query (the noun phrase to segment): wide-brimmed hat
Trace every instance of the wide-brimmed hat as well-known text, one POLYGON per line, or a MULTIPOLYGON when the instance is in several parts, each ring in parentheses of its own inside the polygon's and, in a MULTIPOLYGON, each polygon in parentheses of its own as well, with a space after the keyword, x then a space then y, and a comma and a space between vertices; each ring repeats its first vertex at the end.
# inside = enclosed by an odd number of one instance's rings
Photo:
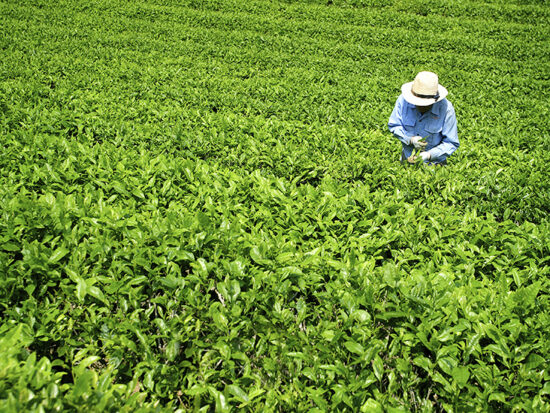
POLYGON ((448 92, 445 88, 438 83, 438 76, 432 72, 423 71, 418 73, 413 82, 409 82, 402 85, 401 91, 406 101, 414 105, 421 106, 428 106, 442 100, 447 96, 448 92))

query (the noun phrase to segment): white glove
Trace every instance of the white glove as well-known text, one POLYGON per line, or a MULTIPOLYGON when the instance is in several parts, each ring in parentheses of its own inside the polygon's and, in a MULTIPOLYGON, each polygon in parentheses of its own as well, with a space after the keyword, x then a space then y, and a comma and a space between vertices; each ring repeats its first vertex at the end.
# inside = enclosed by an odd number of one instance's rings
POLYGON ((425 152, 421 152, 420 155, 422 159, 422 161, 426 161, 431 159, 431 156, 429 152, 423 151, 425 152))
POLYGON ((416 161, 422 160, 422 162, 429 160, 431 157, 430 153, 428 152, 420 152, 420 154, 415 155, 414 153, 409 157, 407 159, 408 162, 412 164, 414 164, 418 162, 416 161))
POLYGON ((428 142, 421 142, 421 141, 423 138, 419 136, 413 136, 410 140, 410 144, 414 145, 414 148, 417 149, 423 149, 426 147, 427 143, 428 142))

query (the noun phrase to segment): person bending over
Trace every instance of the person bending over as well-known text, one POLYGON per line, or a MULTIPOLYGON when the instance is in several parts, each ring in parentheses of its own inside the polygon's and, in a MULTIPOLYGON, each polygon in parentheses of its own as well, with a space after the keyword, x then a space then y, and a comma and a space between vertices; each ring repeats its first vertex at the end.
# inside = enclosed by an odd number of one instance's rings
POLYGON ((459 146, 456 117, 454 108, 451 102, 446 99, 448 92, 443 86, 439 85, 438 77, 435 73, 423 71, 418 73, 413 82, 402 84, 401 93, 396 102, 388 123, 389 131, 402 142, 401 162, 407 160, 412 163, 421 160, 426 163, 444 165, 447 159, 459 146), (412 154, 418 150, 422 151, 417 155, 412 154))

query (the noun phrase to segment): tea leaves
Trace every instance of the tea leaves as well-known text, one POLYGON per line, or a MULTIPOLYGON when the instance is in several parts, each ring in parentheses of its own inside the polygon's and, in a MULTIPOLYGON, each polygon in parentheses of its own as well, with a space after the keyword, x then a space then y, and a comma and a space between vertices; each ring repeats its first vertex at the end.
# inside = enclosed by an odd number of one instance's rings
POLYGON ((548 7, 536 1, 269 1, 103 2, 40 1, 0 3, 0 294, 0 411, 236 411, 548 411, 549 398, 549 267, 550 247, 548 166, 548 7), (422 69, 437 72, 456 108, 461 146, 444 167, 399 164, 400 145, 385 129, 400 86, 422 69))

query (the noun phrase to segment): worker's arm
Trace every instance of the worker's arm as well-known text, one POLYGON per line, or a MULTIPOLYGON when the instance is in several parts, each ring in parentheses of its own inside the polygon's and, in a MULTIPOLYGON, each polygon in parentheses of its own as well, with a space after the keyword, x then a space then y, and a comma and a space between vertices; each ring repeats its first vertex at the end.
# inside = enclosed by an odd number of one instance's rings
POLYGON ((411 138, 405 129, 403 115, 404 117, 404 108, 405 100, 401 95, 397 100, 389 119, 388 126, 391 133, 399 139, 402 143, 406 145, 410 145, 411 138))
POLYGON ((447 101, 447 108, 444 122, 441 131, 442 139, 439 145, 432 148, 428 151, 430 156, 430 161, 436 163, 443 162, 449 156, 459 147, 459 143, 457 131, 457 122, 454 108, 451 102, 447 101))

